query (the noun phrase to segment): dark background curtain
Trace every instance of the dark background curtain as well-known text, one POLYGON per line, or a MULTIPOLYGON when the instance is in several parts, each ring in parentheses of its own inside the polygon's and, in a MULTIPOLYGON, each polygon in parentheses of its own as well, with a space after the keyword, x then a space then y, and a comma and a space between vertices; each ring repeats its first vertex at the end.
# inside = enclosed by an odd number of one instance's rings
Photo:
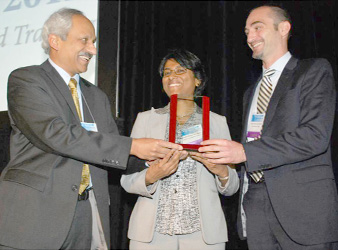
MULTIPOLYGON (((204 63, 209 79, 204 94, 211 98, 212 111, 226 116, 233 139, 238 141, 242 125, 242 97, 245 90, 250 84, 254 83, 261 72, 261 62, 251 58, 251 50, 247 47, 244 32, 245 21, 249 10, 259 5, 271 3, 284 7, 291 13, 293 29, 289 44, 290 53, 299 58, 323 57, 329 60, 333 68, 335 78, 337 83, 338 23, 336 1, 141 1, 104 1, 100 0, 98 84, 109 96, 114 114, 118 111, 117 123, 122 134, 129 135, 137 113, 154 107, 158 108, 167 104, 168 99, 162 90, 161 79, 157 71, 160 61, 170 48, 184 48, 196 54, 204 63), (119 99, 115 99, 117 89, 119 99)), ((129 217, 137 197, 126 193, 120 186, 121 171, 109 170, 111 209, 111 237, 112 249, 128 249, 127 229, 129 217)), ((246 242, 238 239, 236 228, 238 194, 231 197, 221 197, 222 204, 228 224, 229 238, 226 249, 247 249, 246 242)), ((7 112, 0 112, 0 172, 9 160, 8 153, 9 134, 10 130, 7 112)), ((332 139, 332 156, 336 180, 338 180, 338 121, 336 116, 332 139)))
MULTIPOLYGON (((168 103, 168 99, 162 89, 161 79, 158 73, 158 65, 169 49, 174 48, 184 48, 196 54, 204 63, 209 80, 203 94, 211 97, 211 106, 213 111, 226 116, 233 139, 239 141, 242 123, 242 97, 245 90, 250 84, 254 83, 261 72, 261 61, 251 59, 251 51, 247 46, 244 31, 245 22, 249 10, 260 5, 270 3, 279 5, 287 9, 291 13, 293 29, 289 44, 290 53, 299 58, 323 57, 328 59, 332 65, 335 77, 337 80, 337 55, 338 51, 337 6, 334 1, 176 1, 130 1, 112 2, 100 1, 100 16, 105 15, 100 20, 99 70, 101 64, 106 64, 105 71, 99 71, 99 85, 112 90, 107 92, 110 97, 115 112, 115 91, 116 78, 102 78, 108 74, 116 76, 116 56, 109 56, 113 49, 112 38, 119 45, 118 114, 118 121, 121 132, 125 135, 129 135, 134 121, 138 112, 161 107, 168 103), (116 32, 101 29, 112 29, 120 3, 120 33, 118 42, 116 32), (109 41, 109 47, 105 41, 109 41)), ((128 242, 126 234, 130 214, 137 197, 122 190, 119 184, 121 171, 110 171, 112 249, 128 248, 128 242)), ((236 228, 238 194, 231 197, 221 197, 222 203, 229 229, 229 241, 226 249, 247 249, 246 242, 238 239, 236 228)), ((336 171, 338 167, 337 121, 333 136, 333 158, 336 171)))

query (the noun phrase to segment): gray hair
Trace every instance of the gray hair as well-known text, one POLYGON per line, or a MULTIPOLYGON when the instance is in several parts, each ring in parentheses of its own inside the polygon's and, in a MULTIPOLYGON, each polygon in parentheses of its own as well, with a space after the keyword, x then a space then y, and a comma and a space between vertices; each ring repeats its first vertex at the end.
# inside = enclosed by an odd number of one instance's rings
POLYGON ((41 33, 42 43, 42 47, 47 55, 50 51, 50 47, 49 43, 48 38, 50 34, 54 34, 58 36, 63 40, 65 41, 67 37, 69 31, 72 26, 72 17, 75 15, 85 15, 81 11, 74 9, 67 8, 63 8, 53 13, 45 22, 42 29, 42 35, 41 33))

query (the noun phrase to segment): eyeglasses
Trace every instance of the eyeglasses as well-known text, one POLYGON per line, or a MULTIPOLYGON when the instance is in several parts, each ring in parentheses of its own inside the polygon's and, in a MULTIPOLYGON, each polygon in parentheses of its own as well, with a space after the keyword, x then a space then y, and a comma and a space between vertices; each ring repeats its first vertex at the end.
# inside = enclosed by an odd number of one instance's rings
POLYGON ((183 67, 178 67, 173 70, 167 69, 166 68, 163 72, 163 76, 161 77, 167 77, 171 75, 173 71, 174 72, 175 72, 176 75, 181 75, 187 72, 187 69, 183 67))

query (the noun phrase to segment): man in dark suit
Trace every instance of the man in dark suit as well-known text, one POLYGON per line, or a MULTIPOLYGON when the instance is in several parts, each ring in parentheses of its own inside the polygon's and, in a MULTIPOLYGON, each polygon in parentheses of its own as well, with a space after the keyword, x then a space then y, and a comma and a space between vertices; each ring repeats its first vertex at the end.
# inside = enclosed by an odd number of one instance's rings
POLYGON ((10 144, 10 162, 1 175, 0 184, 0 249, 109 249, 109 199, 106 167, 125 169, 130 154, 140 158, 150 160, 163 157, 171 148, 182 149, 178 145, 154 139, 133 139, 118 135, 117 127, 112 117, 108 98, 100 89, 80 77, 79 73, 85 72, 92 56, 96 54, 95 42, 96 38, 93 25, 81 12, 73 9, 61 9, 49 17, 44 25, 42 34, 43 47, 50 58, 41 65, 17 69, 11 73, 8 83, 8 111, 12 128, 10 144))
POLYGON ((242 136, 242 143, 224 140, 211 140, 203 142, 205 146, 199 149, 213 163, 244 163, 241 174, 240 210, 238 227, 241 238, 247 238, 249 249, 265 250, 284 249, 290 250, 313 249, 337 249, 338 233, 338 205, 337 190, 333 174, 330 149, 330 140, 333 124, 336 94, 331 66, 325 59, 315 59, 299 60, 291 56, 287 45, 291 27, 291 21, 285 10, 272 6, 262 6, 252 10, 247 19, 245 29, 248 46, 253 50, 253 58, 262 60, 263 66, 262 78, 253 86, 248 89, 244 96, 244 128, 242 136))

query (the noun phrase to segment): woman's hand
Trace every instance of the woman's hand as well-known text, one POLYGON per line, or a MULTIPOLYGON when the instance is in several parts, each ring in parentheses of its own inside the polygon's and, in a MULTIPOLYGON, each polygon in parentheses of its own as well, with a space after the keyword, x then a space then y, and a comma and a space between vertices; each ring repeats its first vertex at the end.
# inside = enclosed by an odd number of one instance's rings
POLYGON ((145 180, 147 186, 154 183, 159 180, 172 174, 177 171, 179 161, 181 156, 182 152, 177 150, 171 150, 164 158, 160 160, 156 160, 148 163, 150 166, 147 171, 146 173, 145 180))
POLYGON ((219 179, 223 186, 227 183, 228 179, 229 173, 227 165, 223 164, 217 164, 211 163, 208 159, 203 157, 201 153, 193 151, 192 150, 189 154, 191 158, 202 163, 210 172, 218 176, 219 179))

